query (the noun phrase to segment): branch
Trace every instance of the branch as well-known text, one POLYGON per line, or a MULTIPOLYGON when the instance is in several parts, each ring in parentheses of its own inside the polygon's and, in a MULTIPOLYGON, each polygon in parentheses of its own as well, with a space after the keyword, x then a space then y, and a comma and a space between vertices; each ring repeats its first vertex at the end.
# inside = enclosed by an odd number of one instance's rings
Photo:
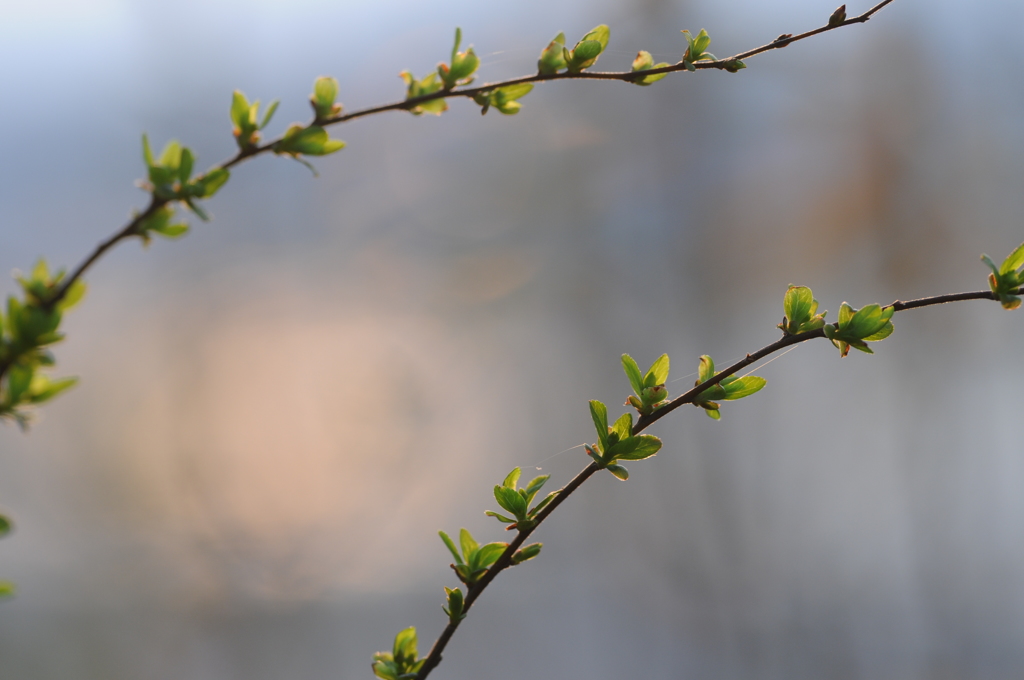
MULTIPOLYGON (((759 360, 785 348, 805 341, 826 337, 823 329, 793 335, 785 335, 780 339, 746 356, 706 381, 702 382, 649 415, 640 416, 633 431, 636 435, 684 404, 693 404, 704 391, 759 360)), ((485 575, 469 589, 463 612, 467 612, 482 592, 500 572, 511 566, 512 556, 550 514, 600 468, 595 461, 587 466, 537 515, 535 524, 527 530, 521 530, 485 575)), ((922 298, 906 302, 897 300, 890 305, 897 312, 965 300, 1000 300, 992 291, 976 291, 922 298)), ((443 650, 462 621, 450 621, 431 649, 416 679, 425 680, 429 674, 441 661, 443 650)), ((1024 287, 1013 292, 1013 294, 1024 294, 1024 287)))
MULTIPOLYGON (((669 66, 638 71, 614 72, 564 72, 523 76, 470 88, 452 89, 359 110, 346 114, 312 121, 315 124, 326 127, 389 111, 406 111, 428 102, 458 97, 472 98, 477 95, 514 85, 563 80, 614 80, 631 83, 650 76, 691 70, 735 70, 738 61, 775 49, 780 49, 801 40, 846 26, 863 23, 893 0, 884 0, 859 16, 835 21, 841 9, 845 17, 845 5, 836 12, 825 26, 797 35, 784 34, 772 42, 725 59, 700 61, 691 64, 683 61, 669 66)), ((49 302, 51 306, 62 300, 70 288, 103 254, 121 241, 138 234, 138 228, 144 219, 171 201, 154 197, 149 208, 131 221, 124 228, 102 243, 77 267, 72 275, 65 280, 49 302)), ((262 145, 242 150, 218 167, 228 169, 250 158, 272 151, 273 146, 284 138, 278 138, 262 145)), ((5 368, 0 366, 0 377, 5 368)))

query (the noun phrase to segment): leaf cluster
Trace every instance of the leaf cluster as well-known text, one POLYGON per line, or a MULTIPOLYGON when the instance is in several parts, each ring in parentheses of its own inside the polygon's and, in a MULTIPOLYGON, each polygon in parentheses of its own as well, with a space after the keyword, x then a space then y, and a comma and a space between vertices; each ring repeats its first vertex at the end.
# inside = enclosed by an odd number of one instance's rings
POLYGON ((646 374, 642 374, 635 360, 629 354, 623 354, 621 358, 622 367, 635 393, 627 398, 625 405, 632 405, 642 415, 647 415, 667 403, 668 393, 665 384, 668 378, 670 365, 669 355, 665 354, 661 355, 652 365, 646 374))
POLYGON ((421 669, 425 660, 418 657, 417 642, 417 635, 415 627, 410 627, 401 631, 396 635, 391 652, 378 652, 374 654, 372 668, 375 675, 382 680, 413 680, 421 669))
POLYGON ((454 44, 451 54, 451 64, 439 63, 437 71, 445 91, 453 90, 457 86, 465 86, 473 82, 473 75, 479 66, 480 61, 470 45, 465 52, 459 52, 462 37, 461 28, 456 27, 454 44))
POLYGON ((538 72, 543 75, 550 75, 564 69, 571 73, 578 73, 594 65, 600 55, 607 47, 610 37, 610 29, 607 25, 603 24, 594 28, 581 38, 571 50, 565 46, 566 38, 564 32, 560 32, 542 52, 538 61, 538 72))
POLYGON ((891 306, 883 308, 876 304, 871 304, 857 310, 844 301, 840 308, 838 322, 834 324, 826 324, 823 328, 825 335, 840 351, 843 358, 847 355, 851 347, 871 355, 873 351, 866 343, 885 339, 895 330, 890 320, 896 309, 891 306))
POLYGON ((644 434, 634 435, 632 413, 625 413, 609 428, 606 406, 600 401, 590 400, 590 412, 599 438, 595 445, 586 445, 587 454, 596 462, 601 469, 606 469, 619 479, 626 480, 629 476, 628 470, 616 462, 622 460, 642 460, 655 455, 662 446, 661 440, 656 436, 644 434))
POLYGON ((474 94, 473 100, 482 107, 481 114, 486 114, 489 109, 493 107, 503 114, 510 115, 517 114, 522 107, 518 99, 533 91, 533 83, 520 83, 474 94))
POLYGON ((521 473, 521 468, 517 467, 508 474, 502 484, 495 486, 493 492, 496 500, 501 508, 512 515, 512 518, 493 511, 487 511, 485 515, 494 517, 501 522, 509 525, 506 530, 517 529, 521 531, 529 531, 536 525, 535 516, 555 498, 557 491, 549 493, 542 501, 531 507, 534 498, 547 481, 551 475, 539 476, 530 481, 523 489, 517 489, 517 483, 521 473))
MULTIPOLYGON (((705 409, 706 415, 717 421, 721 418, 719 401, 730 401, 740 399, 751 395, 762 389, 766 384, 766 379, 756 376, 728 376, 699 394, 694 401, 695 405, 705 409)), ((715 366, 711 356, 703 355, 700 359, 698 377, 694 386, 698 386, 716 376, 715 366)))
POLYGON ((250 103, 241 91, 234 90, 230 112, 230 116, 234 126, 233 133, 240 150, 245 153, 253 152, 258 145, 260 137, 259 131, 266 127, 272 118, 279 104, 279 100, 274 100, 267 108, 261 121, 259 117, 260 100, 250 103))
MULTIPOLYGON (((215 167, 195 178, 191 178, 196 155, 188 148, 182 146, 174 139, 165 145, 159 157, 154 156, 147 135, 142 136, 143 159, 147 167, 148 183, 143 183, 143 187, 152 193, 154 197, 164 202, 181 201, 204 221, 210 219, 207 214, 195 201, 213 196, 229 180, 229 171, 221 167, 215 167)), ((181 235, 187 231, 187 225, 172 225, 155 214, 150 224, 139 224, 138 233, 146 241, 150 233, 156 233, 173 238, 181 235)))
POLYGON ((0 418, 10 418, 23 427, 28 423, 28 413, 25 408, 46 402, 77 383, 77 378, 52 379, 42 371, 56 363, 48 348, 65 337, 58 329, 64 312, 80 301, 85 294, 85 284, 78 279, 65 291, 59 302, 55 300, 63 285, 66 274, 64 270, 51 274, 45 261, 40 259, 29 276, 16 276, 25 297, 20 300, 14 296, 8 296, 5 313, 0 312, 0 374, 4 375, 0 387, 0 418))
POLYGON ((817 330, 825 325, 825 318, 827 311, 817 314, 818 302, 813 296, 811 289, 807 287, 790 285, 784 297, 784 305, 785 315, 782 322, 777 326, 787 335, 796 335, 817 330))
POLYGON ((1004 308, 1010 310, 1018 308, 1022 305, 1022 300, 1017 294, 1024 283, 1024 243, 1021 243, 1003 262, 998 268, 992 260, 986 254, 980 257, 991 270, 988 278, 990 289, 997 297, 1004 308))
POLYGON ((455 559, 455 563, 451 565, 459 579, 469 587, 479 580, 501 555, 508 546, 508 543, 500 542, 489 543, 482 545, 478 544, 467 529, 462 528, 459 535, 461 552, 449 536, 443 531, 439 531, 440 536, 455 559))

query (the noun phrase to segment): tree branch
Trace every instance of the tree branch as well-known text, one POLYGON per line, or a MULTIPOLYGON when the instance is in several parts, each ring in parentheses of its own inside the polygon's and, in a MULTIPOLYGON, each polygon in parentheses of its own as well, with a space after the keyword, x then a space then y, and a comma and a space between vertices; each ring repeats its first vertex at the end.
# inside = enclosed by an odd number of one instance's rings
MULTIPOLYGON (((566 72, 523 76, 470 88, 443 90, 432 94, 368 108, 313 122, 326 127, 389 111, 409 110, 421 104, 436 100, 458 97, 471 98, 475 95, 513 85, 562 80, 615 80, 630 83, 652 75, 688 71, 687 64, 682 61, 670 66, 639 71, 615 72, 597 72, 583 71, 575 73, 566 72)), ((847 26, 863 23, 893 0, 884 0, 859 16, 829 23, 819 28, 794 36, 786 34, 772 42, 725 59, 694 62, 691 66, 697 70, 717 69, 722 70, 733 68, 736 62, 774 49, 778 49, 813 36, 847 26)), ((50 304, 55 304, 64 298, 71 286, 106 252, 121 241, 137 234, 138 227, 143 219, 170 202, 154 197, 148 209, 136 217, 120 231, 99 245, 75 270, 63 283, 51 299, 50 304)), ((242 150, 218 167, 228 169, 248 159, 271 151, 278 138, 257 147, 242 150)))
MULTIPOLYGON (((824 330, 819 330, 793 335, 787 335, 736 362, 713 377, 697 385, 649 415, 641 415, 632 431, 638 434, 669 413, 686 404, 693 404, 704 391, 759 360, 789 346, 817 338, 825 338, 824 330)), ((600 468, 596 462, 592 462, 585 468, 537 515, 535 524, 529 529, 520 532, 490 569, 468 592, 463 613, 467 612, 472 604, 500 572, 511 566, 512 557, 525 541, 556 508, 600 468)), ((999 300, 992 291, 976 291, 922 298, 905 302, 897 300, 890 305, 897 312, 959 301, 982 299, 987 300, 999 300)), ((441 661, 443 651, 462 621, 450 621, 431 649, 416 679, 425 680, 429 674, 441 661)), ((1013 294, 1024 294, 1023 288, 1013 294)))

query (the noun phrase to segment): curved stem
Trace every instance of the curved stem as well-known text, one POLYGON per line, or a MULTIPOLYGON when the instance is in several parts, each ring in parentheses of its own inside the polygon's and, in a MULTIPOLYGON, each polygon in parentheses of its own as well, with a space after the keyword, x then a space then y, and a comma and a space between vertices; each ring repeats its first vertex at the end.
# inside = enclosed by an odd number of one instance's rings
MULTIPOLYGON (((810 340, 825 337, 824 330, 819 330, 793 335, 786 335, 729 366, 710 379, 698 384, 653 413, 639 418, 632 432, 639 433, 682 405, 694 403, 697 397, 707 389, 755 362, 786 347, 810 340)), ((512 557, 525 541, 555 509, 600 468, 597 463, 590 463, 537 515, 536 522, 529 530, 521 531, 485 575, 468 590, 464 609, 465 613, 499 573, 511 566, 512 557)), ((976 291, 922 298, 910 301, 896 301, 890 305, 897 312, 959 301, 982 299, 987 300, 999 300, 992 291, 976 291)), ((425 680, 429 674, 441 661, 443 651, 462 621, 450 621, 431 649, 416 679, 425 680)), ((1014 294, 1024 294, 1023 288, 1018 290, 1014 294)))
MULTIPOLYGON (((565 72, 549 74, 534 74, 468 88, 446 90, 401 101, 372 107, 314 122, 322 126, 336 125, 387 111, 408 110, 428 101, 458 97, 471 98, 475 95, 511 85, 560 80, 614 80, 631 83, 640 78, 658 74, 688 71, 687 64, 681 61, 673 65, 641 71, 611 72, 596 72, 584 71, 576 73, 565 72)), ((893 0, 883 0, 862 14, 794 36, 786 34, 771 42, 724 59, 696 62, 691 65, 696 70, 718 69, 723 70, 733 68, 736 62, 774 49, 779 49, 813 36, 847 26, 863 23, 893 0)), ((171 202, 153 197, 149 208, 130 222, 126 227, 103 242, 80 264, 50 300, 50 304, 56 304, 67 294, 70 285, 79 278, 106 252, 116 244, 134 234, 134 230, 142 219, 156 209, 171 202)), ((258 146, 239 151, 235 156, 216 167, 228 169, 250 158, 270 152, 280 138, 258 146)))

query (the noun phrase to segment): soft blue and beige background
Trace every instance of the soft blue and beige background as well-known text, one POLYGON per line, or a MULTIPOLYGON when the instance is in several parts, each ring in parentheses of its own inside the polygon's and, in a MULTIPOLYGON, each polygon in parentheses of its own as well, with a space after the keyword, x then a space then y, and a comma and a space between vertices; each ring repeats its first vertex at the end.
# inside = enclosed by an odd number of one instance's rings
MULTIPOLYGON (((1021 3, 897 0, 874 20, 750 60, 746 72, 681 74, 647 88, 590 81, 539 86, 511 119, 458 100, 441 119, 390 113, 336 129, 349 148, 317 163, 320 179, 289 160, 266 158, 242 166, 210 205, 216 219, 179 242, 125 243, 90 273, 88 300, 68 318, 59 372, 83 378, 27 435, 7 425, 0 432, 0 506, 18 530, 0 543, 0 575, 18 582, 18 597, 0 605, 0 677, 16 680, 303 680, 369 678, 371 656, 405 626, 417 625, 425 649, 444 625, 442 585, 455 585, 437 529, 467 526, 484 539, 501 540, 490 490, 514 465, 539 466, 560 486, 587 462, 580 449, 550 457, 593 436, 586 399, 620 403, 628 391, 618 356, 627 351, 644 364, 669 351, 675 379, 693 372, 703 352, 724 363, 774 340, 787 284, 811 285, 824 308, 983 288, 982 251, 1001 258, 1024 238, 1024 51, 1021 3)), ((437 678, 1004 679, 1024 676, 1024 448, 1021 444, 1024 313, 971 303, 902 314, 876 356, 840 357, 827 342, 804 345, 764 369, 768 390, 725 409, 719 424, 688 408, 655 427, 666 447, 623 484, 604 474, 585 486, 539 533, 545 553, 496 581, 450 647, 437 678)), ((315 76, 335 75, 348 110, 401 98, 400 69, 424 75, 448 54, 456 24, 482 57, 484 80, 531 72, 540 49, 561 29, 573 40, 598 23, 610 23, 613 39, 598 67, 626 70, 638 48, 675 62, 685 47, 678 30, 708 28, 720 57, 823 23, 835 6, 826 0, 515 2, 0 2, 0 270, 29 269, 38 256, 71 265, 144 203, 139 135, 189 144, 203 167, 231 155, 230 90, 282 103, 270 134, 310 114, 306 100, 315 76)), ((692 384, 692 375, 669 385, 674 395, 692 384)))

